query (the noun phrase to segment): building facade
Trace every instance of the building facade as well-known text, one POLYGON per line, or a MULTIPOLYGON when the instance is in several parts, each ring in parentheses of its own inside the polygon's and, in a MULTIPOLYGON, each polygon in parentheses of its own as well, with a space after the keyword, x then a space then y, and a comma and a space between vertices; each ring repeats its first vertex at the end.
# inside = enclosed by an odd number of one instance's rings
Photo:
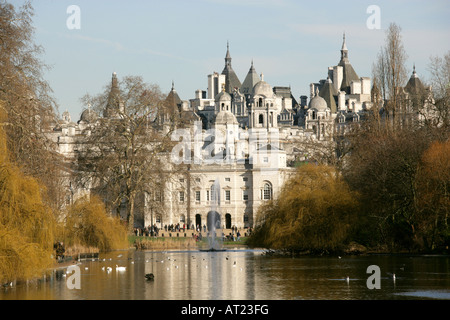
MULTIPOLYGON (((333 144, 336 135, 345 132, 345 127, 364 118, 364 114, 372 107, 371 79, 367 77, 359 77, 349 60, 349 53, 344 34, 339 63, 326 70, 326 79, 310 85, 309 103, 307 96, 301 96, 298 102, 292 95, 290 86, 271 86, 264 78, 264 74, 258 75, 252 60, 249 70, 242 84, 232 67, 230 49, 228 43, 223 73, 213 72, 207 76, 207 90, 196 90, 194 99, 186 100, 180 98, 173 83, 167 98, 172 114, 183 120, 180 125, 185 128, 200 128, 203 143, 201 147, 201 162, 190 163, 186 172, 176 174, 166 184, 162 193, 157 196, 162 205, 154 206, 150 204, 156 195, 141 197, 142 205, 138 207, 134 223, 139 227, 154 225, 161 227, 173 224, 197 227, 207 225, 208 215, 212 210, 212 185, 220 185, 220 193, 218 210, 220 227, 229 228, 233 226, 240 228, 254 227, 258 220, 257 213, 261 204, 274 198, 281 192, 284 183, 295 171, 295 162, 311 160, 309 143, 328 145, 333 144)), ((89 128, 96 125, 101 117, 88 107, 82 113, 78 122, 73 122, 66 111, 51 134, 59 146, 59 151, 70 161, 74 161, 79 147, 89 132, 89 128)), ((405 97, 411 99, 413 92, 420 84, 414 71, 414 77, 404 89, 405 97)), ((117 74, 112 75, 110 100, 114 100, 117 89, 117 74)), ((115 117, 114 109, 110 108, 114 101, 110 101, 106 107, 102 118, 115 117)), ((87 193, 91 190, 71 190, 72 199, 87 193)), ((170 121, 170 117, 161 117, 160 124, 170 121)))

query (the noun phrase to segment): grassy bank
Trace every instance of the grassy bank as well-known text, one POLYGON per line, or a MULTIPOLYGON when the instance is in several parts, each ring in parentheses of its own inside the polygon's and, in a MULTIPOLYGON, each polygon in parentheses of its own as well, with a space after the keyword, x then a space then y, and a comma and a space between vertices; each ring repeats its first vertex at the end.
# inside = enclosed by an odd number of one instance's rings
MULTIPOLYGON (((208 239, 204 237, 201 241, 197 241, 191 237, 154 237, 132 236, 128 237, 130 245, 134 247, 139 250, 171 250, 175 249, 186 250, 204 248, 208 246, 208 239)), ((225 247, 240 246, 246 246, 247 238, 243 237, 238 241, 224 241, 223 244, 225 247)))

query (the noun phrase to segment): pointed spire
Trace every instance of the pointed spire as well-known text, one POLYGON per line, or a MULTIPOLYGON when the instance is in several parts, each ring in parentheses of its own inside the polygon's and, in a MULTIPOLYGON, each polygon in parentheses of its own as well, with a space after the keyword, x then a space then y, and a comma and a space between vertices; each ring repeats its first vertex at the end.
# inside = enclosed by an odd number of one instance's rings
POLYGON ((415 64, 414 62, 413 68, 413 72, 411 77, 414 78, 418 78, 416 71, 415 64))
POLYGON ((240 89, 240 92, 244 94, 249 94, 253 91, 252 90, 256 83, 260 82, 260 78, 257 73, 254 66, 254 62, 252 58, 251 65, 251 66, 243 83, 240 89))
POLYGON ((226 63, 228 58, 231 62, 231 56, 229 50, 229 41, 227 41, 227 50, 225 59, 226 63))
POLYGON ((344 63, 348 63, 348 50, 346 45, 346 41, 345 32, 343 34, 343 42, 341 50, 341 58, 340 65, 344 63))
POLYGON ((225 81, 226 85, 225 91, 231 94, 235 88, 239 88, 241 87, 241 83, 238 78, 231 66, 231 56, 229 50, 229 43, 227 40, 227 53, 225 59, 225 66, 222 72, 222 74, 226 76, 226 77, 225 81))
POLYGON ((172 87, 171 89, 173 92, 174 88, 174 81, 172 79, 172 87))
POLYGON ((348 51, 346 44, 346 42, 345 31, 343 34, 343 40, 342 49, 340 50, 344 50, 348 51))

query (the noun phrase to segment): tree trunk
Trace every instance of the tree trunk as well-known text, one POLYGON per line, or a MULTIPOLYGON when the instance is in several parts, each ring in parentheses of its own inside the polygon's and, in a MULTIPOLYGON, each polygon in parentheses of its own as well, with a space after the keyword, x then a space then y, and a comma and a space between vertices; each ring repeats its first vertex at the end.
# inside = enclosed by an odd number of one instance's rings
POLYGON ((127 216, 128 226, 129 233, 133 233, 134 227, 134 210, 135 194, 136 193, 132 192, 129 197, 128 214, 127 216))

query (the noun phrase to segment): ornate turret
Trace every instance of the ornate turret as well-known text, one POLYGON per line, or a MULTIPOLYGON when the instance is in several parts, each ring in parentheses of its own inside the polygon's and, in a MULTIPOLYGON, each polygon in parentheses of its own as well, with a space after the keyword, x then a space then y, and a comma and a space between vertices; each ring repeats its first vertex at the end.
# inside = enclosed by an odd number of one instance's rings
POLYGON ((342 82, 340 88, 341 91, 345 91, 348 95, 350 92, 350 85, 352 81, 359 81, 360 79, 358 75, 356 73, 349 61, 348 56, 348 50, 346 45, 346 41, 345 34, 344 32, 343 38, 343 42, 341 50, 341 59, 338 65, 343 67, 343 75, 342 82))
POLYGON ((232 59, 229 50, 229 44, 227 41, 227 52, 225 58, 225 66, 222 72, 222 74, 226 76, 225 81, 225 90, 226 92, 231 94, 235 88, 239 88, 241 87, 241 83, 233 69, 232 70, 231 61, 232 59))
POLYGON ((110 118, 117 117, 119 114, 121 110, 120 90, 119 88, 117 76, 116 72, 113 72, 112 77, 111 85, 111 89, 108 97, 107 104, 102 115, 106 118, 110 118))

